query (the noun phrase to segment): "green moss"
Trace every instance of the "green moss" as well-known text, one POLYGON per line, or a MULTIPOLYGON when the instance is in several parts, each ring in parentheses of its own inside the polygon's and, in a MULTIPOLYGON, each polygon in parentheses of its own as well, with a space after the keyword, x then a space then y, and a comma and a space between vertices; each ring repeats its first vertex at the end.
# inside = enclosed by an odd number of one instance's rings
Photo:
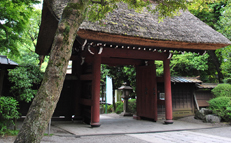
POLYGON ((131 16, 135 16, 136 15, 130 13, 127 15, 131 16))
POLYGON ((118 23, 111 21, 109 22, 115 25, 119 24, 118 23))
POLYGON ((64 31, 64 36, 68 35, 70 31, 70 26, 66 24, 66 27, 64 31))
POLYGON ((81 14, 80 11, 83 11, 84 5, 83 7, 83 3, 79 2, 81 3, 68 3, 68 4, 63 11, 63 16, 64 18, 68 17, 72 14, 73 10, 77 10, 76 13, 76 15, 80 15, 81 14))

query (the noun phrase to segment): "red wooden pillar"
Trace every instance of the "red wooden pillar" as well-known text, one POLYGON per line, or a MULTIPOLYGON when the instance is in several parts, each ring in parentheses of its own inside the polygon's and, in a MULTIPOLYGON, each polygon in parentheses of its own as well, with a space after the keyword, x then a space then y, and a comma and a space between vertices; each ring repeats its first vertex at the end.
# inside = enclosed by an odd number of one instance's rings
POLYGON ((171 85, 170 69, 169 65, 170 63, 170 61, 171 60, 167 59, 163 61, 164 63, 164 78, 165 94, 165 119, 166 117, 165 123, 167 124, 171 124, 173 123, 172 116, 172 100, 171 85))
POLYGON ((94 127, 99 127, 100 125, 100 79, 101 63, 101 55, 100 55, 96 52, 94 56, 93 63, 93 70, 92 68, 93 73, 92 88, 92 98, 91 115, 91 126, 94 127))

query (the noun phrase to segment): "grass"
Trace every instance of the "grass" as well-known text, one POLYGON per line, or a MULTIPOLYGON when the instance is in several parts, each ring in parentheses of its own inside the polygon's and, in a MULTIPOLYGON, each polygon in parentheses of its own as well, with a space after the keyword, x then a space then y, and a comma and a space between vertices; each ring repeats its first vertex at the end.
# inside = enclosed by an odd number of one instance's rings
POLYGON ((0 134, 2 137, 7 136, 17 136, 19 132, 19 130, 14 130, 8 129, 5 131, 0 133, 0 134))
POLYGON ((44 136, 53 136, 55 134, 49 134, 49 135, 46 133, 44 133, 44 136))

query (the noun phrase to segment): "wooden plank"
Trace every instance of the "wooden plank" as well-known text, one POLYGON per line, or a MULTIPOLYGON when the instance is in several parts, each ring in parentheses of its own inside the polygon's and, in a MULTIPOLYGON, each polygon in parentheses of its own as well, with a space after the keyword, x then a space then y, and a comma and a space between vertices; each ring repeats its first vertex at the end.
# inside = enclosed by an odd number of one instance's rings
POLYGON ((145 117, 147 118, 154 119, 156 122, 157 120, 157 90, 156 81, 155 66, 153 65, 149 66, 147 66, 137 67, 137 90, 137 115, 141 117, 145 117))
POLYGON ((197 100, 199 107, 205 107, 209 106, 208 102, 207 101, 209 100, 197 100))
POLYGON ((86 99, 80 98, 80 102, 79 103, 83 105, 92 106, 92 100, 90 99, 86 99))
POLYGON ((195 91, 193 94, 195 103, 197 108, 198 111, 199 109, 199 108, 197 100, 195 93, 195 91))
POLYGON ((93 75, 91 74, 84 74, 80 76, 80 80, 93 80, 93 75))

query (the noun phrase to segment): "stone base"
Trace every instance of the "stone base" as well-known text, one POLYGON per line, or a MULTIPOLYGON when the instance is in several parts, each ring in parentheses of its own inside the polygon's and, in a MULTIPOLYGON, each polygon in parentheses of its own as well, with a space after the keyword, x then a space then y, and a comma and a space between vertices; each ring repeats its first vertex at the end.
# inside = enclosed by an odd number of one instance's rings
POLYGON ((121 115, 124 116, 133 116, 133 114, 126 112, 122 112, 121 115))
POLYGON ((164 123, 167 124, 173 124, 173 120, 165 120, 164 123))
POLYGON ((142 119, 138 116, 134 114, 133 117, 133 119, 139 120, 142 119))
POLYGON ((100 127, 101 124, 99 123, 91 123, 91 127, 100 127))

